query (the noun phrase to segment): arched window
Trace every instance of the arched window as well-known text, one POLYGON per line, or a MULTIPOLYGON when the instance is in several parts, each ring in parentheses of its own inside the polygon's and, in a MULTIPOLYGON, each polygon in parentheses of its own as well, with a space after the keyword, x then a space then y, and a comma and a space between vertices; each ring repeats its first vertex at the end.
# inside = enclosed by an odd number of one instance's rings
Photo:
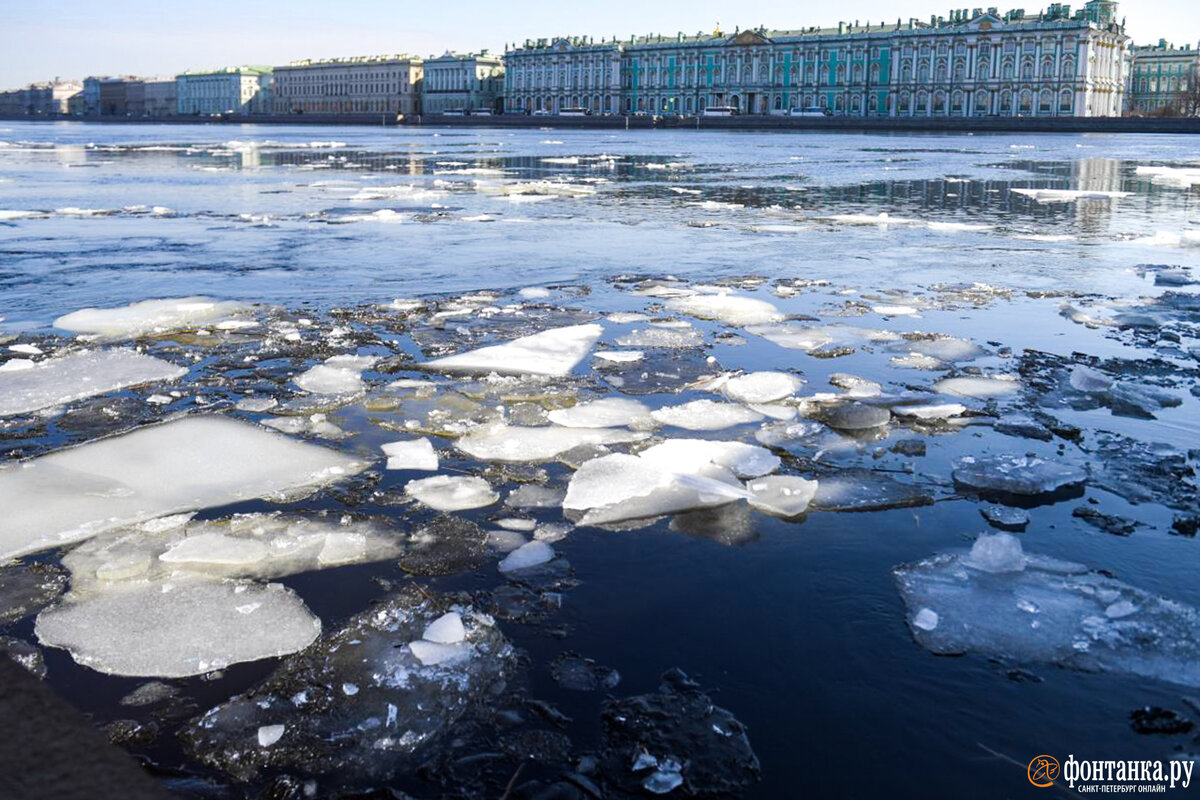
POLYGON ((974 101, 974 113, 978 116, 983 116, 991 113, 988 91, 980 91, 976 93, 974 101))
POLYGON ((1022 80, 1032 80, 1034 76, 1034 63, 1032 59, 1027 59, 1022 62, 1021 73, 1022 80))
POLYGON ((899 113, 904 114, 910 113, 911 107, 911 98, 909 92, 902 92, 899 97, 899 103, 898 105, 899 113))
POLYGON ((934 114, 941 115, 946 113, 946 96, 944 92, 939 91, 934 94, 933 112, 934 114))
POLYGON ((918 65, 918 83, 928 83, 930 78, 930 61, 922 59, 918 65))
POLYGON ((1022 115, 1029 115, 1032 113, 1033 99, 1033 94, 1031 90, 1026 89, 1021 91, 1019 99, 1019 113, 1022 115))
POLYGON ((1053 111, 1053 94, 1050 89, 1044 89, 1040 92, 1039 101, 1039 106, 1038 111, 1040 115, 1050 115, 1053 111))
POLYGON ((988 80, 990 77, 990 62, 988 58, 984 57, 978 60, 976 70, 976 78, 979 80, 988 80))
POLYGON ((1048 57, 1043 59, 1041 67, 1041 72, 1040 77, 1044 79, 1054 78, 1054 63, 1052 58, 1048 57))
POLYGON ((1059 102, 1059 115, 1071 114, 1073 110, 1073 93, 1069 90, 1065 89, 1060 93, 1059 102))
POLYGON ((957 58, 954 63, 953 73, 953 77, 956 82, 964 80, 966 75, 966 64, 965 59, 957 58))
POLYGON ((1008 89, 1001 92, 1000 101, 1000 113, 1005 114, 1011 114, 1013 110, 1012 94, 1008 89))
POLYGON ((836 72, 835 85, 843 85, 845 81, 845 75, 846 73, 844 64, 839 64, 836 68, 836 72))
POLYGON ((936 66, 936 70, 935 74, 937 82, 946 82, 948 75, 948 70, 947 61, 944 59, 938 59, 936 66))
POLYGON ((951 101, 951 110, 954 115, 963 115, 964 111, 965 95, 960 91, 956 91, 952 94, 951 101))
POLYGON ((1075 62, 1070 59, 1065 59, 1062 65, 1061 74, 1062 79, 1073 80, 1075 77, 1075 62))
POLYGON ((872 63, 869 72, 871 84, 877 84, 880 80, 880 65, 877 63, 872 63))
POLYGON ((1010 80, 1014 78, 1015 65, 1013 60, 1006 58, 1002 64, 1002 77, 1006 80, 1010 80))

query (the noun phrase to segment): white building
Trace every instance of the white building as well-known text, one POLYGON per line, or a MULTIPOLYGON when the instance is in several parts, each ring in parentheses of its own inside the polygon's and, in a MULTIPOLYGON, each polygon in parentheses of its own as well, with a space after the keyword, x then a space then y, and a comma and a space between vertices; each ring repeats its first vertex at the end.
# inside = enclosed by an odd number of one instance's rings
POLYGON ((712 106, 734 106, 743 114, 783 113, 792 108, 820 107, 840 116, 1118 116, 1123 108, 1128 43, 1113 0, 1092 0, 1080 11, 1058 3, 1035 15, 1018 10, 1000 14, 997 9, 951 10, 949 17, 881 23, 839 23, 838 28, 771 31, 763 29, 669 37, 655 36, 596 44, 592 39, 537 40, 506 53, 506 104, 513 109, 557 111, 567 106, 581 106, 595 112, 695 115, 712 106))
POLYGON ((420 113, 420 93, 423 74, 422 60, 404 55, 357 57, 321 61, 305 60, 274 68, 274 108, 276 114, 371 114, 394 118, 398 115, 412 115, 420 113))
POLYGON ((241 66, 208 71, 185 72, 175 77, 178 115, 200 115, 269 113, 271 106, 271 69, 267 67, 251 67, 241 66))
POLYGON ((459 55, 448 52, 440 57, 425 60, 421 92, 422 114, 439 114, 451 110, 469 111, 483 109, 499 112, 499 102, 504 92, 504 70, 502 58, 490 55, 486 50, 476 54, 459 55))

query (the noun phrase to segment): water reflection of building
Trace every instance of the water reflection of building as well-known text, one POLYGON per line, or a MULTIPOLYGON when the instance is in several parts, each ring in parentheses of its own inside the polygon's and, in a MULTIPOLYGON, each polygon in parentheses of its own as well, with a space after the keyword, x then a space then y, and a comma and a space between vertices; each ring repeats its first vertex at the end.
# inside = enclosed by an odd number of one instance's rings
POLYGON ((764 28, 727 33, 646 37, 597 43, 589 37, 531 40, 506 52, 506 103, 510 108, 552 112, 578 106, 599 113, 695 114, 714 106, 734 106, 743 114, 785 113, 792 108, 820 107, 836 114, 874 116, 1114 116, 1122 113, 1127 39, 1114 0, 1093 0, 1076 12, 1058 2, 1036 15, 1017 10, 1001 15, 995 8, 951 11, 950 16, 888 24, 840 23, 837 28, 769 31, 764 28))
POLYGON ((403 55, 340 58, 322 61, 304 60, 275 68, 275 114, 358 114, 395 116, 417 114, 420 110, 420 87, 423 76, 423 60, 403 55))
POLYGON ((1176 101, 1180 94, 1188 89, 1189 85, 1200 79, 1200 48, 1194 49, 1189 45, 1179 48, 1161 39, 1157 45, 1131 47, 1130 51, 1131 61, 1128 94, 1128 106, 1131 113, 1159 112, 1176 101))

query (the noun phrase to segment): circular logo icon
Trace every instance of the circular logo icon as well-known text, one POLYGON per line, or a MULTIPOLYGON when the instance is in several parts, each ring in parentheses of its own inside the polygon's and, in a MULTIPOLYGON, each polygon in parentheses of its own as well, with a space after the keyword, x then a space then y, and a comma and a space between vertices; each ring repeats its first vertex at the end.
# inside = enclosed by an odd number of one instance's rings
POLYGON ((1034 786, 1044 788, 1053 785, 1060 772, 1060 766, 1057 759, 1049 755, 1037 755, 1029 764, 1027 771, 1027 777, 1034 786))

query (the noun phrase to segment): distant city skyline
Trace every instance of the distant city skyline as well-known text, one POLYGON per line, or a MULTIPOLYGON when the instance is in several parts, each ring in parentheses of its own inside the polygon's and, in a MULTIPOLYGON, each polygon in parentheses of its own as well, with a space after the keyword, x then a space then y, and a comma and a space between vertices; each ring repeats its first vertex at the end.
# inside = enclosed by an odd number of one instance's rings
MULTIPOLYGON (((631 0, 612 0, 600 6, 511 0, 505 3, 464 0, 447 7, 366 0, 336 4, 318 0, 262 1, 250 4, 228 0, 150 5, 143 0, 109 0, 103 4, 78 0, 47 0, 37 3, 11 4, 4 10, 0 32, 0 88, 14 88, 36 81, 107 74, 172 75, 187 70, 238 64, 278 65, 305 58, 326 58, 404 52, 423 58, 450 50, 502 52, 507 43, 567 34, 603 37, 706 31, 764 26, 779 29, 837 25, 839 21, 881 22, 948 14, 951 5, 943 1, 906 0, 902 3, 866 0, 843 4, 844 12, 765 0, 636 3, 631 0)), ((1183 4, 1176 0, 1124 0, 1118 8, 1135 43, 1150 44, 1164 37, 1177 45, 1197 45, 1200 35, 1200 4, 1183 4)), ((1028 0, 1020 5, 1033 12, 1050 5, 1028 0)), ((1019 4, 993 1, 1002 13, 1019 4)))

